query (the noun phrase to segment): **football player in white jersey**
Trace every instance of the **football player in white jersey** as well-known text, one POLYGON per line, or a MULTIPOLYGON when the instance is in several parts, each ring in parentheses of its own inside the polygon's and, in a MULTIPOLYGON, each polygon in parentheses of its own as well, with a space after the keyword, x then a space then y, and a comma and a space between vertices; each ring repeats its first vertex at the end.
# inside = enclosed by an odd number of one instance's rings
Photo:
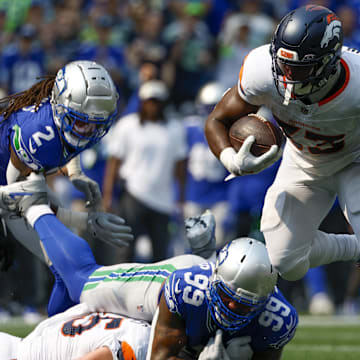
POLYGON ((236 85, 227 91, 208 118, 205 127, 206 135, 210 148, 234 177, 260 172, 278 159, 282 151, 275 145, 261 157, 254 157, 249 150, 255 140, 255 136, 249 136, 237 153, 231 146, 228 136, 229 127, 239 118, 250 113, 255 113, 261 105, 268 106, 287 138, 282 161, 275 180, 267 193, 262 214, 261 229, 264 234, 271 261, 284 279, 293 280, 301 279, 309 268, 337 261, 354 260, 360 259, 360 200, 359 196, 360 178, 360 112, 360 79, 357 74, 360 69, 360 51, 343 46, 342 24, 334 12, 324 7, 316 5, 307 5, 290 12, 279 22, 271 43, 252 50, 245 59, 236 85), (336 196, 356 235, 338 235, 322 233, 318 229, 319 225, 333 205, 336 196))
POLYGON ((129 360, 145 360, 150 332, 150 325, 145 322, 122 317, 116 314, 91 312, 84 303, 73 307, 64 312, 43 321, 24 339, 0 332, 0 358, 4 360, 10 359, 23 360, 45 360, 49 359, 66 360, 70 359, 85 360, 112 360, 116 359, 129 360))

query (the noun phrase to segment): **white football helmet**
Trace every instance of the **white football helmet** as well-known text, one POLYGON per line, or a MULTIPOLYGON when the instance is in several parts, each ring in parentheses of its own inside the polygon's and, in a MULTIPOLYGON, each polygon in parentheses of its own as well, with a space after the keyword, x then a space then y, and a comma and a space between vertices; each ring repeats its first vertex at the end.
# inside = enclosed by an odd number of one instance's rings
POLYGON ((257 240, 249 238, 239 238, 231 242, 222 248, 217 257, 216 264, 213 277, 210 284, 209 296, 207 300, 211 314, 216 324, 223 330, 233 330, 237 331, 247 325, 263 308, 266 303, 268 298, 273 291, 277 281, 277 274, 270 262, 267 250, 264 244, 257 240), (245 313, 231 311, 227 305, 229 301, 244 305, 245 313))
POLYGON ((76 150, 87 148, 98 142, 108 131, 114 121, 117 114, 117 103, 118 95, 113 82, 109 74, 104 67, 93 61, 75 61, 68 64, 58 71, 53 88, 51 102, 53 110, 54 121, 59 130, 64 142, 72 148, 76 150))

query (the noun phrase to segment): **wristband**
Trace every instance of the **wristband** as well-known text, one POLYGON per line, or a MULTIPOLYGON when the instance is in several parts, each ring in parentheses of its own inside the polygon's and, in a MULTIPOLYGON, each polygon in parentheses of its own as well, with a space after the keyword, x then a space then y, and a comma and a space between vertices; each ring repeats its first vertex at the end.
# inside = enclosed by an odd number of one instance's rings
POLYGON ((229 172, 232 172, 233 162, 233 158, 236 154, 236 152, 234 148, 232 147, 227 147, 221 151, 219 158, 221 162, 229 172))
POLYGON ((32 206, 26 211, 25 216, 29 224, 30 224, 33 228, 35 223, 41 216, 49 214, 54 214, 50 207, 47 205, 42 204, 40 205, 34 205, 32 206))
POLYGON ((66 166, 68 173, 68 174, 69 179, 72 175, 82 173, 82 171, 80 161, 80 155, 77 156, 69 161, 69 162, 66 166))
POLYGON ((63 224, 70 228, 75 228, 80 231, 86 230, 87 226, 88 213, 86 212, 82 212, 74 211, 60 207, 59 207, 57 211, 56 216, 63 224))

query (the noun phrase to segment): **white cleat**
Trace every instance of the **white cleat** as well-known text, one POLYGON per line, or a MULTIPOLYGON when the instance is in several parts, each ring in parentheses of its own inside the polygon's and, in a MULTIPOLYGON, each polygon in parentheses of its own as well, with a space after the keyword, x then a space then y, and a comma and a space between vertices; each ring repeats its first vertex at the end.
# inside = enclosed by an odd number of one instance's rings
POLYGON ((14 212, 22 216, 28 208, 32 205, 39 204, 48 204, 47 193, 47 187, 45 179, 42 175, 33 173, 28 176, 27 180, 23 181, 16 182, 9 185, 4 186, 0 186, 0 208, 8 212, 14 212))
POLYGON ((192 253, 200 256, 206 259, 212 255, 216 249, 215 228, 216 224, 215 219, 213 215, 210 210, 206 210, 204 213, 199 216, 191 217, 185 219, 185 229, 186 237, 189 242, 192 252, 192 253))

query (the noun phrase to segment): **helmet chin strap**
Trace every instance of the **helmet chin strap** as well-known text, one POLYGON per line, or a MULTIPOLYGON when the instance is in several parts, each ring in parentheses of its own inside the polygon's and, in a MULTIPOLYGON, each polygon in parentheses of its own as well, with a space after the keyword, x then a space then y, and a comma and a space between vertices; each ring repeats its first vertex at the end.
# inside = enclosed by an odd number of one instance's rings
POLYGON ((294 85, 292 84, 288 84, 285 91, 283 105, 288 106, 289 102, 290 101, 293 90, 294 85))
POLYGON ((299 99, 303 101, 306 103, 313 104, 318 102, 325 98, 326 96, 331 90, 335 85, 339 78, 341 73, 341 68, 340 64, 339 64, 335 73, 330 75, 325 85, 321 87, 318 91, 312 93, 301 99, 299 99))
POLYGON ((338 80, 340 76, 341 72, 340 63, 335 73, 330 75, 324 86, 320 87, 318 91, 312 93, 305 96, 301 96, 300 92, 303 90, 305 93, 306 87, 312 88, 310 84, 307 85, 302 89, 299 89, 297 94, 293 91, 296 90, 297 85, 292 84, 288 84, 285 91, 284 96, 283 105, 288 106, 289 102, 293 93, 297 99, 304 102, 306 104, 313 104, 318 102, 322 100, 331 90, 338 80))

